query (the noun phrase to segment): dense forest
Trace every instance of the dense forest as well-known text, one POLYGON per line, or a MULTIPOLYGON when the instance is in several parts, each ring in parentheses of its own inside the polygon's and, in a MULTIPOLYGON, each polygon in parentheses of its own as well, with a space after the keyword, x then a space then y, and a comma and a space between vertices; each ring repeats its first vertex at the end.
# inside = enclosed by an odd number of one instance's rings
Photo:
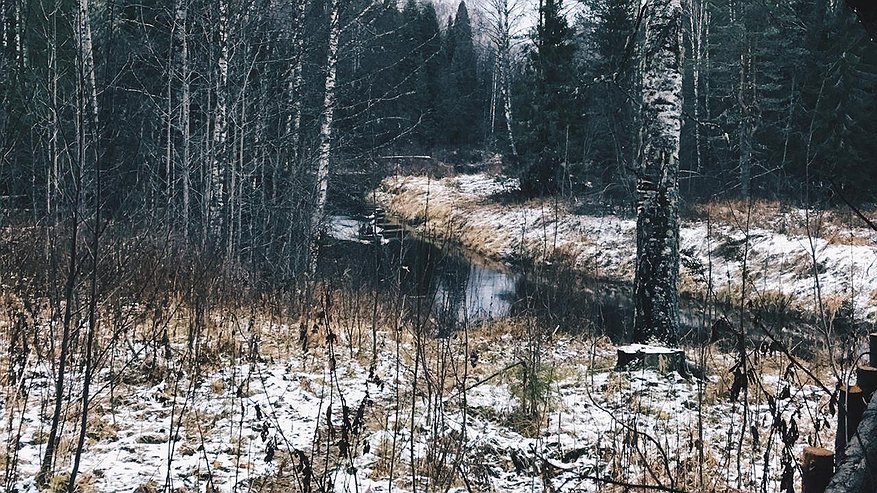
MULTIPOLYGON (((9 1, 3 2, 0 131, 0 194, 9 217, 55 222, 77 206, 147 222, 159 217, 179 236, 197 244, 220 243, 229 255, 267 259, 282 252, 291 270, 304 268, 306 254, 293 254, 302 231, 290 231, 287 224, 306 224, 319 199, 319 161, 332 161, 328 171, 375 169, 393 155, 427 154, 451 162, 475 161, 492 153, 501 153, 507 171, 521 176, 525 191, 537 194, 568 190, 596 192, 606 199, 628 199, 632 192, 630 172, 637 161, 641 17, 637 2, 586 0, 574 4, 545 0, 537 8, 515 0, 492 0, 481 5, 438 6, 422 3, 299 0, 279 3, 183 0, 132 3, 58 0, 53 2, 9 1)), ((873 201, 877 90, 877 53, 849 8, 826 0, 786 0, 766 2, 712 2, 693 0, 684 6, 684 116, 680 160, 682 193, 688 197, 753 196, 822 200, 839 193, 858 201, 873 201)))

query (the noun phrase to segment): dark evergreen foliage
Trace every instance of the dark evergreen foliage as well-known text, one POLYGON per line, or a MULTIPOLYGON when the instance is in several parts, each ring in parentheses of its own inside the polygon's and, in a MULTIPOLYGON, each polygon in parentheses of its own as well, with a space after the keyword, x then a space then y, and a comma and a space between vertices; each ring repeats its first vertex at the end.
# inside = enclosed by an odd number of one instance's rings
POLYGON ((570 142, 578 143, 581 110, 575 87, 576 74, 574 63, 575 46, 573 40, 574 33, 568 24, 561 0, 544 0, 540 4, 538 22, 533 36, 534 46, 530 53, 524 79, 528 89, 520 88, 525 102, 521 109, 519 119, 523 127, 521 147, 522 168, 520 172, 522 189, 528 193, 553 193, 560 188, 562 170, 568 165, 570 154, 570 142))
POLYGON ((479 117, 480 113, 478 93, 477 62, 472 30, 466 3, 461 1, 452 24, 448 26, 447 40, 445 46, 447 61, 447 68, 444 82, 442 86, 443 93, 442 102, 444 118, 442 120, 447 144, 469 146, 476 144, 479 117))

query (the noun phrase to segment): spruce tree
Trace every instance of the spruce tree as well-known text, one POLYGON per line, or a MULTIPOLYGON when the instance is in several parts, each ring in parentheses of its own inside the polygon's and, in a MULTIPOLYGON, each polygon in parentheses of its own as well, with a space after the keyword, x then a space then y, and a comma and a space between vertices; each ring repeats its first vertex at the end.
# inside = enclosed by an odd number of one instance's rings
POLYGON ((583 75, 579 90, 586 100, 584 104, 585 134, 590 144, 585 156, 587 173, 581 180, 596 181, 602 190, 606 190, 608 197, 627 198, 630 192, 629 173, 636 159, 634 140, 635 130, 635 112, 639 104, 629 96, 636 92, 634 77, 637 60, 635 30, 635 20, 638 2, 631 0, 597 0, 589 4, 594 16, 580 16, 578 25, 589 33, 586 50, 590 53, 580 69, 583 75))
POLYGON ((523 168, 520 176, 522 189, 528 193, 550 193, 558 189, 560 169, 568 157, 567 149, 569 138, 570 127, 580 121, 576 116, 574 54, 573 31, 569 26, 563 11, 562 0, 542 0, 539 11, 539 20, 534 35, 535 48, 531 53, 528 78, 532 85, 529 91, 529 99, 521 110, 525 130, 522 141, 523 168))
POLYGON ((471 26, 468 12, 465 2, 460 2, 453 23, 449 26, 445 47, 448 65, 446 71, 443 101, 444 114, 443 123, 446 133, 446 142, 451 145, 474 145, 477 132, 478 113, 476 93, 478 88, 476 57, 471 26))
POLYGON ((404 114, 412 128, 407 141, 421 147, 429 147, 434 143, 438 125, 436 113, 439 101, 441 58, 441 35, 434 7, 430 2, 420 7, 414 0, 408 0, 402 12, 402 59, 399 64, 403 81, 400 111, 404 114))

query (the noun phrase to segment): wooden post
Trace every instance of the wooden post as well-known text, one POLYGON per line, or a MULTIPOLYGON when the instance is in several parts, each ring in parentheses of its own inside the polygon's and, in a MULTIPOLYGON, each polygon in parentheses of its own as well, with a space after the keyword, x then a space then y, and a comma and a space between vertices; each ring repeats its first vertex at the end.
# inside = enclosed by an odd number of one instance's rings
POLYGON ((843 459, 845 450, 848 442, 855 432, 862 419, 866 405, 862 388, 857 385, 848 386, 846 385, 839 385, 838 402, 838 424, 836 436, 835 459, 838 464, 843 459))
POLYGON ((871 397, 877 389, 877 368, 866 365, 862 365, 857 368, 857 385, 862 388, 864 398, 866 402, 870 400, 871 397))
POLYGON ((802 461, 802 493, 824 493, 832 477, 834 469, 834 455, 830 450, 819 447, 806 447, 803 452, 802 461))
POLYGON ((877 333, 869 333, 869 362, 871 366, 877 366, 877 333))

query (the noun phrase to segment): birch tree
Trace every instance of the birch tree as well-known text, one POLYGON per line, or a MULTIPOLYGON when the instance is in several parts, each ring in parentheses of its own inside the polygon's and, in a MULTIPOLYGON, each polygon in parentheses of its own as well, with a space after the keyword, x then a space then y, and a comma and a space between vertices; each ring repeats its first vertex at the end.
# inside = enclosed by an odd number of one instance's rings
POLYGON ((333 133, 333 120, 336 103, 336 93, 338 50, 341 28, 340 18, 341 0, 332 0, 329 16, 329 32, 324 96, 322 110, 322 119, 319 138, 319 152, 316 173, 316 201, 310 223, 310 233, 311 241, 308 265, 308 274, 315 273, 318 250, 319 230, 322 224, 327 200, 328 182, 333 133))
POLYGON ((741 7, 741 11, 736 14, 741 17, 739 21, 742 31, 739 64, 739 72, 738 101, 740 116, 738 135, 738 143, 740 186, 740 193, 742 197, 749 197, 750 193, 752 176, 753 140, 756 129, 757 123, 753 61, 752 50, 752 37, 746 24, 745 14, 745 7, 741 7))
MULTIPOLYGON (((520 2, 516 0, 488 0, 487 15, 490 25, 488 36, 496 51, 495 84, 496 92, 491 110, 491 116, 496 111, 495 106, 501 103, 510 150, 513 156, 517 156, 517 152, 512 125, 513 125, 513 117, 511 101, 510 75, 513 44, 520 21, 523 15, 523 9, 520 2), (495 101, 497 94, 500 101, 495 101)), ((491 131, 493 131, 493 118, 491 118, 491 131)))
POLYGON ((678 180, 682 102, 682 11, 681 0, 653 0, 646 7, 646 22, 642 63, 641 151, 637 174, 637 252, 634 293, 635 303, 634 338, 638 342, 652 342, 673 345, 677 343, 679 322, 677 281, 679 268, 678 180))
POLYGON ((691 72, 693 96, 693 114, 695 122, 694 129, 694 170, 699 174, 703 169, 703 154, 701 120, 701 92, 702 76, 707 59, 708 50, 706 44, 709 37, 710 23, 708 5, 705 0, 692 0, 689 7, 691 11, 688 16, 690 34, 688 38, 692 59, 692 67, 691 72))
POLYGON ((184 240, 188 243, 190 223, 191 169, 191 153, 190 142, 191 138, 190 121, 191 95, 191 73, 189 55, 188 26, 188 0, 175 0, 175 17, 173 30, 178 50, 177 70, 180 81, 179 93, 180 107, 178 128, 182 148, 179 160, 181 182, 182 204, 182 224, 184 240))
POLYGON ((291 28, 294 63, 290 71, 289 90, 289 96, 291 100, 291 113, 287 120, 286 133, 290 140, 289 162, 287 162, 287 173, 292 171, 292 163, 296 163, 300 157, 302 111, 304 76, 303 66, 305 57, 304 48, 304 15, 307 5, 307 0, 292 0, 293 9, 292 16, 294 24, 291 28))
MULTIPOLYGON (((75 165, 73 202, 70 209, 71 236, 69 269, 65 289, 66 304, 63 315, 61 345, 55 380, 55 391, 50 429, 37 480, 40 485, 47 484, 53 469, 56 451, 59 447, 63 404, 66 391, 66 374, 72 343, 74 315, 72 308, 79 269, 77 258, 79 227, 82 214, 83 174, 91 170, 97 178, 93 181, 98 188, 94 191, 95 212, 99 211, 100 191, 100 173, 96 146, 99 139, 98 105, 92 35, 88 0, 78 0, 76 14, 76 35, 78 83, 77 87, 76 130, 77 159, 75 165)), ((81 454, 87 417, 87 405, 89 393, 89 373, 91 369, 91 346, 94 336, 94 320, 93 317, 86 336, 86 373, 83 384, 80 432, 77 457, 71 476, 74 480, 79 465, 78 458, 81 454)), ((74 485, 71 480, 69 491, 73 493, 74 485)), ((93 250, 96 265, 96 240, 93 250)), ((92 288, 92 304, 94 303, 95 289, 92 288)), ((96 235, 99 227, 95 223, 94 230, 96 235)), ((94 265, 93 275, 97 272, 94 265)))
POLYGON ((225 167, 227 163, 228 117, 228 79, 229 57, 228 37, 229 21, 229 6, 227 0, 220 0, 218 4, 219 17, 218 22, 218 48, 215 116, 213 132, 213 155, 207 184, 209 237, 211 241, 220 241, 219 236, 222 232, 223 220, 223 214, 225 207, 225 167))

